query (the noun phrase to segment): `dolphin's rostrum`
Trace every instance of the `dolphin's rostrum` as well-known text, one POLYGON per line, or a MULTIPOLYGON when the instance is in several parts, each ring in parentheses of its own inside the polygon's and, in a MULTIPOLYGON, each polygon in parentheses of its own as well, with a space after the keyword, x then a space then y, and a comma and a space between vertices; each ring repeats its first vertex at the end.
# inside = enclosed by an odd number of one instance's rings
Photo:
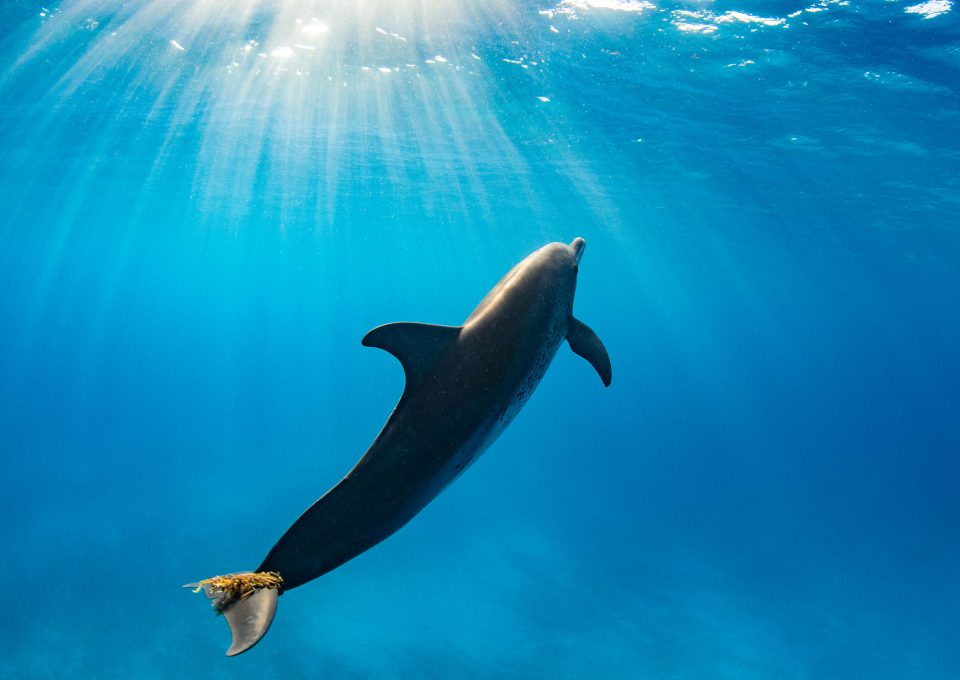
POLYGON ((531 396, 563 340, 594 366, 605 386, 613 378, 608 354, 594 331, 571 315, 579 265, 586 242, 578 237, 569 245, 551 242, 512 268, 478 305, 461 327, 400 322, 377 327, 363 338, 363 345, 382 348, 397 357, 404 369, 406 384, 402 397, 379 435, 353 469, 336 485, 306 510, 278 541, 256 571, 205 580, 199 584, 228 621, 234 639, 227 653, 230 657, 247 650, 261 639, 272 622, 279 594, 314 580, 367 550, 400 529, 455 479, 494 441, 531 396))

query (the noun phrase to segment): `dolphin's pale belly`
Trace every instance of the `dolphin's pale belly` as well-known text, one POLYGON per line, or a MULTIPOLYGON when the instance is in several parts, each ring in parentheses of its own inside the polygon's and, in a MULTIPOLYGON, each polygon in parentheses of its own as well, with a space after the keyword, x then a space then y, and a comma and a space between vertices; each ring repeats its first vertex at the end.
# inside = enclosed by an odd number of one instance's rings
POLYGON ((546 347, 530 372, 521 382, 508 401, 501 407, 493 412, 486 427, 478 429, 477 438, 454 452, 444 470, 443 483, 438 492, 458 477, 490 446, 494 443, 525 405, 544 376, 551 361, 557 350, 558 345, 551 348, 546 347))
POLYGON ((493 444, 500 435, 524 407, 543 378, 562 341, 562 336, 557 333, 545 343, 537 354, 532 366, 528 372, 519 382, 510 399, 495 412, 489 429, 485 433, 483 443, 472 452, 468 450, 458 457, 454 466, 455 470, 454 479, 460 474, 488 447, 493 444))

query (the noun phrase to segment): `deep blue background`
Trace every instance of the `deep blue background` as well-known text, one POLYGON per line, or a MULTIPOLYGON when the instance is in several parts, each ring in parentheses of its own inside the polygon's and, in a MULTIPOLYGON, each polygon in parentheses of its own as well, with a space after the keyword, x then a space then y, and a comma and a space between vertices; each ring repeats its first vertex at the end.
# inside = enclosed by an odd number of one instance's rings
POLYGON ((4 572, 0 675, 12 677, 291 677, 960 678, 960 416, 960 35, 956 9, 931 19, 903 11, 910 3, 858 2, 791 17, 797 2, 677 3, 637 12, 526 4, 453 2, 362 10, 292 1, 241 15, 216 2, 157 2, 108 7, 76 1, 46 13, 28 1, 0 4, 0 331, 0 515, 4 572), (605 391, 590 366, 563 347, 533 401, 483 459, 402 532, 353 562, 282 599, 275 625, 258 648, 226 660, 227 627, 180 584, 218 573, 252 568, 299 513, 349 469, 376 434, 403 387, 395 359, 358 343, 368 329, 396 319, 458 324, 509 266, 548 241, 587 238, 575 313, 599 333, 614 360, 614 385, 605 391), (728 9, 785 22, 716 21, 728 9), (274 48, 314 40, 320 49, 275 57, 274 48), (331 26, 320 38, 300 30, 316 16, 331 26), (678 30, 684 20, 717 27, 705 35, 678 30), (675 10, 710 11, 712 17, 686 18, 675 10))

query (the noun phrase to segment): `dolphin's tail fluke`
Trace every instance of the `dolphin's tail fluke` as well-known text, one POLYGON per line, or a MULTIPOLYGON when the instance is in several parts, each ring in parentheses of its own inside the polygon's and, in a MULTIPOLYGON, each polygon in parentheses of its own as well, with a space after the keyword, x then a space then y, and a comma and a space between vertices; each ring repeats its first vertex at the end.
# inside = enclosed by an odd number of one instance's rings
POLYGON ((245 572, 215 577, 184 586, 193 588, 195 592, 203 591, 211 601, 213 608, 227 619, 232 635, 232 642, 226 653, 227 656, 235 656, 251 648, 265 635, 273 620, 283 582, 279 574, 274 572, 245 572))

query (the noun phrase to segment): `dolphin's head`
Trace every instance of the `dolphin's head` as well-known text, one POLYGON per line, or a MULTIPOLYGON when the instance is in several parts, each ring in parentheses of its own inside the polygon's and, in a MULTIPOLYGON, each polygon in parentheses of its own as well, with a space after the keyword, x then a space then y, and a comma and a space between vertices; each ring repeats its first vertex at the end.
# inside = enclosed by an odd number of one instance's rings
POLYGON ((558 242, 548 244, 531 254, 509 271, 481 302, 467 320, 466 324, 476 321, 493 309, 515 308, 516 314, 529 317, 534 307, 551 309, 565 318, 571 314, 576 287, 579 265, 585 246, 585 239, 577 237, 569 245, 558 242))
POLYGON ((580 261, 584 252, 586 243, 583 238, 577 237, 568 245, 560 242, 550 243, 531 255, 525 262, 528 276, 538 281, 539 285, 551 291, 554 298, 562 300, 566 306, 572 306, 573 298, 575 293, 580 261))
POLYGON ((564 280, 575 284, 581 258, 585 249, 586 241, 581 237, 577 237, 568 245, 560 242, 550 243, 534 253, 528 259, 529 265, 532 269, 540 270, 555 279, 555 283, 560 283, 564 280))

